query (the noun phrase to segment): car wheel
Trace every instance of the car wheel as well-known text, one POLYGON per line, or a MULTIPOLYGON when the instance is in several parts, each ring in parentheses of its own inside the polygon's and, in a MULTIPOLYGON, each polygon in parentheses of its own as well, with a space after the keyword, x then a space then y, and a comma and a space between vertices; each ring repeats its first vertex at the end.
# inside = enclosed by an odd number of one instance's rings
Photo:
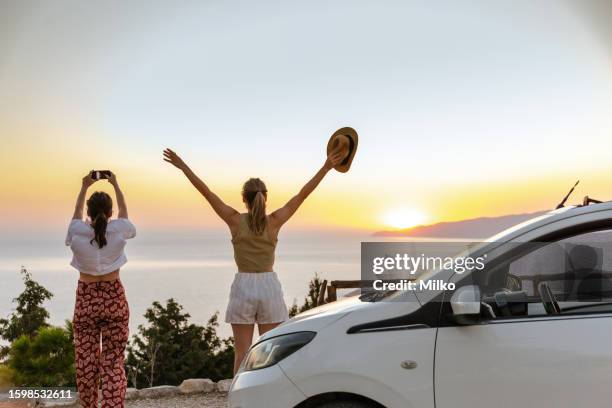
POLYGON ((373 406, 367 403, 360 401, 340 401, 336 402, 328 402, 318 406, 317 408, 373 408, 373 406))

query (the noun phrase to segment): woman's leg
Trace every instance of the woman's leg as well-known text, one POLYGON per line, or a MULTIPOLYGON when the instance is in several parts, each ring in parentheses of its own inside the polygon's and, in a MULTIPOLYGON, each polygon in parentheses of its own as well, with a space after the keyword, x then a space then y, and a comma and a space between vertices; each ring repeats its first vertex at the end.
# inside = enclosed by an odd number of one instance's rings
POLYGON ((95 328, 85 328, 74 325, 75 360, 77 389, 82 407, 87 408, 97 407, 99 392, 98 394, 99 382, 99 371, 98 364, 100 348, 99 340, 100 336, 99 330, 95 328))
POLYGON ((75 353, 76 383, 80 401, 82 407, 87 408, 93 408, 98 406, 99 389, 99 364, 100 342, 100 330, 96 324, 95 315, 92 311, 91 304, 93 298, 89 290, 81 283, 79 283, 73 321, 73 329, 75 353))
POLYGON ((284 321, 288 319, 288 313, 284 298, 281 284, 275 272, 270 272, 262 275, 261 293, 259 295, 261 300, 258 306, 257 315, 258 320, 265 323, 258 323, 258 330, 260 336, 278 326, 284 321), (276 322, 274 323, 267 323, 268 322, 276 322))
POLYGON ((125 403, 125 395, 127 382, 124 365, 125 351, 129 335, 129 310, 123 287, 119 281, 115 281, 108 285, 106 292, 109 296, 105 301, 105 321, 108 322, 102 329, 101 335, 102 345, 100 363, 102 386, 102 408, 123 408, 125 403))
POLYGON ((106 326, 102 330, 102 349, 100 363, 102 382, 102 408, 123 408, 124 406, 127 381, 124 366, 124 356, 129 334, 128 327, 128 320, 121 322, 114 322, 106 326))
POLYGON ((239 368, 241 363, 247 352, 252 343, 254 330, 254 324, 231 324, 232 328, 235 345, 234 372, 234 376, 239 368))
POLYGON ((278 323, 271 323, 261 324, 263 323, 258 324, 258 331, 260 336, 267 332, 268 331, 273 329, 282 323, 280 322, 278 323))

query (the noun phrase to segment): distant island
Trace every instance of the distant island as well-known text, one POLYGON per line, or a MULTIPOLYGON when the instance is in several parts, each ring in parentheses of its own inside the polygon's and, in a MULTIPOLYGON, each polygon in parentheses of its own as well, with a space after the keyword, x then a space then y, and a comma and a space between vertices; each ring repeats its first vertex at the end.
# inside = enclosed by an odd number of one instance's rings
POLYGON ((548 211, 541 211, 532 213, 508 215, 496 217, 483 217, 451 222, 444 222, 428 225, 422 225, 399 230, 381 231, 376 232, 372 235, 382 237, 415 237, 438 238, 457 238, 482 239, 487 238, 512 226, 529 219, 546 213, 548 211))

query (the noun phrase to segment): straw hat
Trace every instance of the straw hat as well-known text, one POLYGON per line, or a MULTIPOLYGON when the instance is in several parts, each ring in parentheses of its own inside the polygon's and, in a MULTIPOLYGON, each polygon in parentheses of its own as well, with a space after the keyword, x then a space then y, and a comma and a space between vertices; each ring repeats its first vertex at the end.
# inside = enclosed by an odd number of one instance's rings
POLYGON ((353 128, 345 127, 344 128, 338 129, 330 138, 327 145, 327 153, 328 155, 334 150, 340 146, 342 150, 346 152, 345 158, 343 159, 341 163, 334 167, 338 172, 344 173, 348 171, 350 167, 356 152, 358 144, 358 134, 353 128))

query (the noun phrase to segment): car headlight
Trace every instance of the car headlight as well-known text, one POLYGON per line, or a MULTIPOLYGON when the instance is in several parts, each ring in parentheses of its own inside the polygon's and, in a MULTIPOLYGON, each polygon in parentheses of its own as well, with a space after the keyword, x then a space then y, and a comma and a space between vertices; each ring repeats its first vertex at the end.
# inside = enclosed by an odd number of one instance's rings
POLYGON ((275 364, 292 354, 310 342, 315 336, 316 332, 305 331, 303 332, 297 332, 273 337, 256 344, 251 348, 244 360, 241 367, 243 371, 250 371, 265 368, 275 364))

